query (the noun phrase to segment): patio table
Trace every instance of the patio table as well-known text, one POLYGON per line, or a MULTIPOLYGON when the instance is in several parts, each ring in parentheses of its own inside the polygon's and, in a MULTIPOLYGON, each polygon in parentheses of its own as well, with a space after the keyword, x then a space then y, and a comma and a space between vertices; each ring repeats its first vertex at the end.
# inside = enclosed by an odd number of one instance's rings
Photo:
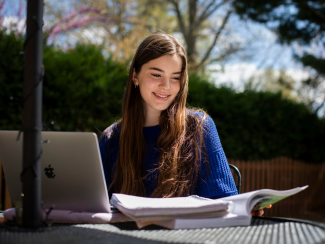
POLYGON ((96 225, 90 224, 85 224, 63 225, 55 224, 50 227, 45 227, 35 231, 30 231, 2 225, 0 228, 0 244, 39 243, 77 243, 81 244, 96 243, 96 244, 107 243, 117 244, 124 243, 144 243, 148 244, 169 243, 247 243, 290 243, 294 244, 299 243, 325 243, 325 225, 318 223, 292 219, 261 217, 253 217, 250 226, 240 227, 209 228, 201 229, 168 230, 154 225, 138 230, 134 222, 128 222, 112 224, 100 224, 96 225))

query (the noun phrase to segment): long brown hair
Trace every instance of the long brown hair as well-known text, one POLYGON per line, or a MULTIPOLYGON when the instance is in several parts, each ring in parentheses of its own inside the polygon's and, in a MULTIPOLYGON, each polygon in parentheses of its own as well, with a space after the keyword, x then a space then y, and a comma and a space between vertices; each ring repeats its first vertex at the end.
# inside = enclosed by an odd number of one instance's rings
POLYGON ((135 88, 133 81, 133 69, 138 74, 145 63, 165 55, 178 55, 182 61, 182 72, 180 80, 180 90, 172 103, 166 110, 162 111, 159 121, 161 131, 157 142, 159 153, 159 168, 158 185, 151 197, 165 197, 184 196, 188 195, 193 191, 198 178, 202 157, 207 161, 206 151, 203 138, 203 128, 202 124, 206 116, 206 114, 200 119, 189 113, 186 108, 186 101, 188 89, 187 60, 185 50, 178 40, 172 36, 164 33, 149 35, 140 45, 137 50, 130 66, 128 80, 123 100, 122 111, 122 117, 118 124, 120 136, 119 141, 119 149, 117 161, 115 165, 113 181, 110 187, 116 192, 140 196, 146 196, 146 191, 142 180, 145 176, 142 168, 146 144, 143 132, 143 128, 145 120, 144 113, 141 101, 142 98, 139 89, 135 88))

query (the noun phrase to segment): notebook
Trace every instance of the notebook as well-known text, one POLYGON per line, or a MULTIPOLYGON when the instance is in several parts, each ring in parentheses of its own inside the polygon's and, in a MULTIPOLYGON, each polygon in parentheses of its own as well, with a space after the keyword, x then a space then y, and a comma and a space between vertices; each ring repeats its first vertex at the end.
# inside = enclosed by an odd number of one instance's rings
MULTIPOLYGON (((53 207, 59 210, 67 210, 83 212, 101 213, 110 212, 109 200, 102 165, 97 136, 95 133, 85 132, 42 132, 42 140, 48 140, 48 143, 43 143, 42 146, 43 153, 41 159, 41 170, 42 178, 41 182, 42 188, 42 194, 41 198, 45 208, 53 207)), ((22 156, 23 132, 17 142, 18 131, 0 131, 0 159, 4 172, 11 200, 14 205, 21 200, 22 184, 20 180, 20 174, 22 171, 22 156)))

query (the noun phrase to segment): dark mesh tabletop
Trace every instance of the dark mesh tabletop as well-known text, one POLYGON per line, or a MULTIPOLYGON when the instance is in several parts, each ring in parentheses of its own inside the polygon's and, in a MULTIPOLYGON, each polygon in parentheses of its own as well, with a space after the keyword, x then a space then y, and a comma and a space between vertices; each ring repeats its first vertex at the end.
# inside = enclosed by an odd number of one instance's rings
POLYGON ((109 224, 95 225, 56 225, 35 231, 34 232, 18 230, 14 228, 0 227, 0 244, 40 243, 78 243, 83 244, 94 243, 98 244, 103 243, 167 243, 250 243, 290 243, 294 244, 299 243, 325 243, 325 232, 323 226, 316 226, 311 224, 292 221, 283 222, 268 220, 261 218, 253 218, 251 226, 241 227, 235 227, 183 230, 172 230, 160 229, 154 226, 149 227, 143 230, 135 230, 135 225, 133 222, 123 223, 113 225, 109 224))

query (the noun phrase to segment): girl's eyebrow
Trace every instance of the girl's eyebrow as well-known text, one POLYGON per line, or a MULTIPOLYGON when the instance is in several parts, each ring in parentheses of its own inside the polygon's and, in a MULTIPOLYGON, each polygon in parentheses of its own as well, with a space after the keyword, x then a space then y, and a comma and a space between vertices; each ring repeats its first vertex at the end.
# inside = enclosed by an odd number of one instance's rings
MULTIPOLYGON (((154 67, 153 67, 149 68, 149 69, 158 71, 163 73, 165 72, 161 69, 154 67)), ((182 74, 182 72, 180 71, 179 72, 175 72, 172 74, 182 74)))

